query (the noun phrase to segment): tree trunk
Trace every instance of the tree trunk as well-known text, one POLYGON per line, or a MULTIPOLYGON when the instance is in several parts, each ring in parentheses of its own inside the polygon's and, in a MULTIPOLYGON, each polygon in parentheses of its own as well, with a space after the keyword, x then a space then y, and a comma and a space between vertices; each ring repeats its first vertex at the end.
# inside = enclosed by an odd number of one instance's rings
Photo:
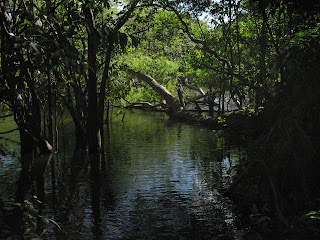
POLYGON ((79 97, 79 93, 77 87, 77 86, 74 85, 75 96, 75 102, 76 100, 75 106, 73 106, 72 101, 71 93, 69 87, 67 87, 66 96, 61 98, 68 109, 72 117, 73 121, 75 125, 76 147, 76 149, 85 149, 87 145, 86 123, 85 115, 84 117, 82 114, 82 103, 80 103, 82 100, 80 95, 79 97))
POLYGON ((44 155, 48 154, 52 152, 52 146, 45 139, 42 134, 41 128, 39 128, 40 123, 37 123, 37 120, 30 114, 25 111, 24 110, 25 114, 23 118, 19 117, 17 118, 16 116, 20 114, 16 112, 15 114, 15 119, 17 124, 19 128, 20 137, 21 151, 21 155, 23 156, 28 155, 30 154, 35 155, 36 147, 38 147, 40 152, 40 155, 44 155))
POLYGON ((91 1, 85 1, 84 14, 87 21, 88 43, 88 63, 89 67, 88 96, 88 121, 87 125, 88 141, 89 152, 97 152, 101 149, 101 144, 99 124, 98 117, 98 105, 97 94, 98 96, 97 87, 97 71, 96 60, 98 40, 97 37, 97 32, 94 25, 94 17, 91 9, 87 7, 86 8, 87 4, 92 3, 91 1))
POLYGON ((180 105, 181 105, 184 110, 186 106, 184 101, 183 98, 183 92, 182 87, 180 83, 178 83, 177 86, 177 91, 179 99, 180 105))
MULTIPOLYGON (((214 115, 214 106, 216 105, 214 101, 215 99, 215 95, 211 96, 208 98, 209 102, 209 116, 213 117, 214 115)), ((212 90, 210 86, 209 92, 212 93, 212 90)))
POLYGON ((53 145, 53 114, 52 93, 52 84, 50 71, 47 71, 48 83, 48 117, 48 139, 51 145, 52 143, 53 145))
MULTIPOLYGON (((110 36, 109 41, 108 49, 107 50, 105 60, 104 70, 101 82, 101 84, 99 96, 99 104, 98 108, 99 118, 99 125, 101 137, 101 141, 102 151, 104 147, 104 113, 106 94, 106 88, 108 97, 110 97, 110 83, 109 72, 111 57, 113 49, 113 36, 110 36)), ((110 100, 108 99, 108 100, 107 118, 109 122, 109 102, 110 100)))
POLYGON ((259 3, 259 7, 263 17, 261 33, 259 44, 260 46, 260 57, 259 70, 258 83, 256 87, 256 103, 255 108, 257 109, 261 106, 266 95, 266 62, 265 64, 267 47, 266 38, 266 18, 264 13, 265 11, 265 5, 264 1, 260 0, 259 3), (264 86, 264 90, 262 87, 260 86, 264 86))
POLYGON ((52 152, 52 147, 44 137, 42 132, 41 125, 41 112, 39 100, 37 95, 35 91, 34 78, 33 72, 26 68, 24 71, 25 80, 28 85, 30 93, 28 98, 29 106, 26 106, 19 98, 17 95, 14 105, 15 119, 20 131, 21 145, 21 149, 22 153, 29 153, 33 151, 36 145, 40 151, 40 155, 47 154, 52 152), (32 144, 28 141, 33 142, 32 149, 27 149, 32 144))
POLYGON ((144 81, 150 85, 154 91, 158 93, 162 98, 164 98, 168 105, 168 112, 173 114, 182 109, 182 108, 178 100, 164 87, 157 82, 151 77, 147 75, 140 72, 137 72, 130 69, 128 69, 129 72, 138 78, 144 81))

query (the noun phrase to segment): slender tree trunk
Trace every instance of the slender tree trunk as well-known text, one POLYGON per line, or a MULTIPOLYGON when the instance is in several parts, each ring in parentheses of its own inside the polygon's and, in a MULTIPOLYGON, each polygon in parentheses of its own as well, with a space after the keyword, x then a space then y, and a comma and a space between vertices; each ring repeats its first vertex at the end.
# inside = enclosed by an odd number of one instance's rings
MULTIPOLYGON (((15 110, 15 120, 18 126, 20 135, 21 153, 22 156, 29 155, 35 155, 36 146, 40 151, 40 155, 47 154, 52 152, 52 147, 44 137, 43 137, 41 129, 41 122, 38 121, 38 117, 31 114, 27 111, 22 109, 17 110, 19 111, 15 110)), ((20 107, 23 108, 23 106, 20 107)))
POLYGON ((87 125, 88 141, 89 152, 98 152, 101 147, 101 142, 99 124, 98 113, 99 115, 98 108, 98 102, 97 95, 98 97, 97 84, 97 69, 96 62, 97 48, 98 44, 97 33, 94 24, 94 17, 91 9, 87 7, 86 8, 87 4, 92 3, 92 1, 85 1, 84 13, 87 21, 88 43, 88 58, 89 72, 88 77, 89 75, 88 88, 88 121, 87 125))
POLYGON ((54 141, 55 151, 57 152, 59 151, 59 147, 58 144, 59 142, 58 137, 59 135, 58 130, 59 132, 58 127, 58 123, 57 118, 58 114, 57 99, 57 94, 55 90, 54 95, 54 103, 55 101, 54 108, 54 130, 55 128, 54 141))
MULTIPOLYGON (((102 146, 101 150, 103 151, 104 147, 104 113, 106 94, 106 90, 107 88, 108 102, 108 109, 109 107, 110 88, 110 84, 109 72, 111 57, 113 49, 113 36, 110 36, 109 41, 109 45, 106 53, 104 70, 102 78, 99 96, 99 104, 98 108, 99 114, 99 126, 101 137, 101 146, 102 146)), ((107 108, 107 110, 107 120, 109 112, 107 108)))
POLYGON ((183 99, 183 90, 181 85, 178 80, 177 87, 177 91, 179 99, 180 104, 184 110, 186 106, 185 107, 185 103, 183 99))
POLYGON ((51 75, 49 71, 47 71, 48 83, 48 118, 48 140, 51 145, 53 145, 53 112, 52 93, 52 86, 51 75))
POLYGON ((61 98, 62 99, 67 107, 72 117, 73 121, 75 125, 76 145, 76 149, 85 149, 87 145, 87 139, 86 126, 85 116, 81 115, 81 110, 79 109, 81 105, 82 104, 79 104, 80 99, 77 96, 78 92, 76 91, 75 90, 76 107, 74 107, 72 103, 72 99, 71 95, 70 88, 71 87, 67 86, 66 96, 61 98))
MULTIPOLYGON (((209 116, 213 117, 214 115, 214 105, 215 95, 214 95, 212 96, 211 96, 207 99, 209 99, 209 116)), ((212 93, 212 90, 210 86, 209 92, 212 93)))
MULTIPOLYGON (((22 152, 27 152, 29 151, 25 148, 30 146, 29 141, 34 143, 39 149, 41 154, 47 154, 52 152, 52 147, 44 137, 42 132, 41 125, 41 110, 39 100, 37 96, 35 91, 34 78, 33 71, 32 73, 27 67, 24 71, 25 80, 28 85, 30 93, 29 98, 30 105, 27 109, 27 106, 19 100, 20 101, 16 101, 15 114, 16 112, 16 122, 22 135, 20 135, 21 143, 21 148, 22 152)), ((31 148, 30 151, 34 151, 31 148)))
POLYGON ((265 4, 263 0, 259 0, 259 7, 263 17, 262 18, 262 26, 260 40, 260 61, 259 65, 260 71, 258 79, 258 85, 256 91, 256 109, 262 105, 263 100, 266 95, 266 62, 265 64, 266 56, 266 52, 267 48, 266 43, 266 25, 267 25, 266 21, 267 21, 264 13, 265 11, 265 4), (260 86, 264 86, 263 88, 260 86))
POLYGON ((108 125, 110 121, 110 101, 108 98, 107 102, 106 117, 105 123, 106 122, 108 125))
MULTIPOLYGON (((238 74, 241 75, 241 57, 240 40, 239 21, 239 15, 240 1, 235 5, 234 6, 234 10, 236 18, 236 38, 237 52, 236 54, 237 56, 238 74)), ((245 98, 245 94, 244 85, 241 81, 240 85, 241 84, 239 92, 239 100, 241 108, 244 104, 245 98)))
POLYGON ((46 116, 45 108, 44 107, 43 114, 43 132, 45 136, 47 135, 46 128, 47 130, 46 116))
POLYGON ((19 129, 20 138, 21 152, 22 159, 24 159, 24 156, 33 156, 35 155, 36 145, 36 141, 31 135, 24 127, 20 126, 19 129))
POLYGON ((224 72, 225 68, 225 63, 222 63, 222 69, 221 84, 222 86, 221 93, 222 91, 220 99, 222 98, 222 103, 220 115, 221 114, 225 112, 225 99, 226 83, 226 77, 224 72))

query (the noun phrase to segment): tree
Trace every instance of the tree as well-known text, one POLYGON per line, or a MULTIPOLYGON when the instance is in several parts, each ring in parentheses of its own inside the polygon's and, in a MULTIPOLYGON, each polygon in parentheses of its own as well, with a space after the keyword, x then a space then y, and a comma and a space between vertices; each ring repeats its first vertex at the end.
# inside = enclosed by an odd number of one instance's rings
POLYGON ((89 151, 95 152, 101 148, 101 139, 99 127, 99 122, 97 116, 98 111, 97 88, 97 60, 96 60, 98 40, 98 35, 95 24, 95 19, 91 8, 93 8, 93 1, 86 0, 83 5, 83 10, 85 17, 86 22, 87 20, 88 48, 88 108, 88 135, 89 151))
POLYGON ((6 103, 14 113, 14 118, 19 128, 21 144, 21 151, 23 156, 30 153, 34 152, 36 145, 39 149, 41 154, 51 152, 52 148, 43 135, 41 127, 41 115, 39 97, 36 90, 37 86, 40 82, 41 57, 40 57, 42 49, 38 46, 43 39, 41 34, 43 29, 37 21, 37 9, 34 8, 33 2, 29 2, 28 6, 25 2, 8 2, 0 1, 1 14, 1 85, 1 101, 6 103))

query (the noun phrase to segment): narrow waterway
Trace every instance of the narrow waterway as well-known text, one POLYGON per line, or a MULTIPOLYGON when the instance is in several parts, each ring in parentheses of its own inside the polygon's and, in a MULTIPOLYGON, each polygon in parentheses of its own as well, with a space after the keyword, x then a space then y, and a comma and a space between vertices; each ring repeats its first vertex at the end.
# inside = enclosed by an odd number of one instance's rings
POLYGON ((26 199, 31 201, 35 194, 42 203, 33 203, 42 217, 56 221, 60 228, 51 223, 37 223, 38 228, 47 229, 42 238, 47 239, 236 239, 235 234, 234 218, 231 202, 220 194, 220 190, 228 186, 233 165, 239 160, 240 153, 238 149, 229 147, 221 133, 198 126, 179 123, 170 120, 163 113, 135 111, 126 111, 123 119, 123 112, 114 113, 112 123, 106 131, 105 148, 105 156, 89 156, 86 152, 74 150, 73 126, 66 121, 63 128, 60 127, 59 152, 52 156, 35 159, 30 169, 22 169, 18 159, 13 156, 1 157, 0 166, 1 216, 0 226, 3 230, 0 235, 0 239, 19 239, 18 224, 24 224, 16 219, 13 203, 26 199))

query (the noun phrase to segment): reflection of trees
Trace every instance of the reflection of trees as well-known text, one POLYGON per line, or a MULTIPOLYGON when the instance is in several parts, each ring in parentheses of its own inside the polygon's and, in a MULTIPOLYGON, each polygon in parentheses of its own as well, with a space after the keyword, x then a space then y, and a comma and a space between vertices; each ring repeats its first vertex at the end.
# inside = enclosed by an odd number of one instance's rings
POLYGON ((220 166, 226 149, 221 149, 217 148, 218 143, 219 139, 215 132, 210 133, 206 131, 200 129, 197 131, 192 131, 192 135, 190 137, 190 155, 199 170, 200 168, 203 173, 203 180, 208 184, 208 188, 212 190, 221 187, 221 170, 220 166))
POLYGON ((47 167, 53 156, 52 154, 48 155, 42 156, 33 159, 31 155, 23 155, 24 160, 22 160, 22 167, 19 178, 17 184, 16 201, 21 202, 28 197, 27 195, 29 191, 34 190, 30 194, 38 196, 41 201, 44 201, 45 196, 44 189, 44 175, 47 167), (31 187, 35 185, 35 189, 31 187))
POLYGON ((90 182, 91 198, 91 202, 93 222, 92 232, 95 238, 95 239, 99 239, 102 234, 101 223, 101 210, 100 206, 101 194, 101 165, 102 155, 98 153, 94 154, 93 153, 89 155, 90 165, 90 182))
MULTIPOLYGON (((50 208, 54 211, 49 213, 56 222, 62 226, 61 230, 54 229, 56 238, 66 239, 70 236, 81 239, 93 237, 97 239, 102 235, 103 231, 101 227, 101 199, 108 197, 109 200, 114 198, 109 184, 106 179, 109 173, 106 167, 105 159, 104 155, 88 155, 86 151, 80 150, 74 150, 72 158, 59 159, 60 161, 50 165, 50 169, 47 176, 48 180, 51 176, 51 192, 47 194, 46 198, 50 208)), ((112 204, 115 202, 111 200, 108 204, 112 204)))
POLYGON ((143 115, 135 114, 139 111, 126 111, 126 117, 124 123, 120 122, 113 122, 110 127, 110 137, 112 140, 110 143, 110 149, 113 160, 114 159, 121 155, 121 161, 133 159, 138 156, 143 156, 146 151, 155 152, 164 159, 168 156, 171 144, 172 145, 176 142, 178 134, 172 134, 173 130, 178 132, 177 125, 176 123, 170 125, 170 122, 163 118, 161 114, 152 115, 155 113, 150 112, 151 116, 145 113, 143 115), (134 117, 131 117, 132 112, 134 112, 134 117), (166 130, 168 127, 171 128, 170 131, 166 130), (161 147, 161 151, 159 151, 160 145, 161 147), (130 142, 126 141, 130 140, 130 142))
POLYGON ((197 168, 200 169, 201 175, 200 179, 207 189, 204 193, 195 200, 199 206, 201 206, 207 210, 204 211, 210 213, 211 217, 210 223, 204 232, 202 226, 198 226, 199 222, 195 220, 195 228, 199 228, 199 235, 204 237, 200 239, 206 239, 211 230, 215 236, 221 236, 221 239, 233 239, 231 225, 227 224, 225 220, 232 218, 232 214, 229 210, 228 204, 218 191, 225 189, 226 184, 229 180, 226 170, 226 161, 230 160, 232 154, 236 151, 229 146, 221 133, 204 131, 204 132, 199 131, 192 131, 193 134, 190 137, 190 154, 197 168))
POLYGON ((60 160, 60 167, 58 164, 56 177, 58 183, 56 195, 52 194, 50 199, 48 199, 50 205, 55 211, 55 220, 59 223, 63 223, 63 227, 61 231, 57 229, 56 236, 63 238, 68 236, 72 231, 76 237, 80 229, 85 229, 86 213, 85 209, 88 209, 88 192, 89 184, 87 151, 81 150, 75 150, 71 159, 65 158, 60 160))
MULTIPOLYGON (((35 194, 41 196, 47 208, 43 209, 44 215, 55 220, 63 228, 60 230, 54 227, 48 229, 50 234, 54 235, 58 239, 67 239, 69 235, 74 239, 98 239, 114 231, 113 220, 121 220, 121 226, 115 226, 129 236, 133 236, 135 228, 144 228, 148 223, 154 234, 158 234, 157 229, 153 229, 152 222, 170 230, 170 235, 174 232, 173 228, 178 227, 182 232, 177 234, 188 237, 191 230, 180 225, 191 223, 190 228, 195 227, 199 228, 196 214, 205 212, 201 208, 205 205, 207 209, 212 209, 204 204, 211 202, 206 199, 206 194, 216 187, 217 167, 213 164, 219 164, 223 158, 225 152, 217 150, 217 136, 200 127, 181 124, 172 121, 168 122, 156 122, 147 120, 138 127, 132 121, 122 123, 112 122, 106 132, 105 147, 105 155, 88 155, 86 151, 74 151, 72 155, 62 153, 48 164, 43 160, 39 160, 35 168, 33 159, 28 166, 28 161, 23 161, 25 165, 20 177, 20 189, 17 193, 17 198, 23 199, 27 195, 35 194), (187 209, 193 204, 198 204, 200 209, 196 209, 194 213, 187 209), (197 188, 194 184, 195 180, 198 183, 204 194, 197 195, 197 188), (145 215, 145 219, 140 219, 142 211, 145 215), (165 208, 166 214, 161 217, 161 213, 165 208), (193 193, 197 196, 197 201, 193 199, 193 193), (39 171, 40 175, 32 174, 39 171), (164 193, 158 189, 164 189, 164 193), (151 202, 150 197, 155 198, 151 202)), ((223 221, 223 214, 221 209, 221 218, 216 222, 223 221)), ((153 234, 141 233, 152 238, 153 234)))
POLYGON ((195 161, 198 166, 203 169, 204 176, 204 180, 211 185, 212 189, 216 188, 221 189, 225 188, 228 184, 230 167, 235 163, 231 163, 238 158, 240 154, 240 150, 228 145, 228 141, 222 133, 218 132, 213 132, 209 135, 207 131, 202 136, 201 132, 197 132, 191 136, 190 141, 191 146, 190 153, 192 157, 195 161))
MULTIPOLYGON (((23 154, 21 160, 22 166, 17 182, 17 186, 15 200, 16 203, 24 203, 25 199, 31 202, 33 207, 39 211, 39 215, 43 210, 43 204, 36 202, 32 202, 32 196, 37 196, 39 200, 43 203, 45 199, 44 181, 45 177, 45 172, 47 167, 49 163, 52 159, 52 154, 39 157, 35 158, 30 154, 23 154)), ((13 227, 12 231, 17 234, 22 236, 24 230, 23 228, 27 219, 23 217, 23 213, 21 207, 15 208, 8 218, 9 222, 7 224, 13 227)), ((36 218, 40 216, 35 215, 34 217, 36 218)))

